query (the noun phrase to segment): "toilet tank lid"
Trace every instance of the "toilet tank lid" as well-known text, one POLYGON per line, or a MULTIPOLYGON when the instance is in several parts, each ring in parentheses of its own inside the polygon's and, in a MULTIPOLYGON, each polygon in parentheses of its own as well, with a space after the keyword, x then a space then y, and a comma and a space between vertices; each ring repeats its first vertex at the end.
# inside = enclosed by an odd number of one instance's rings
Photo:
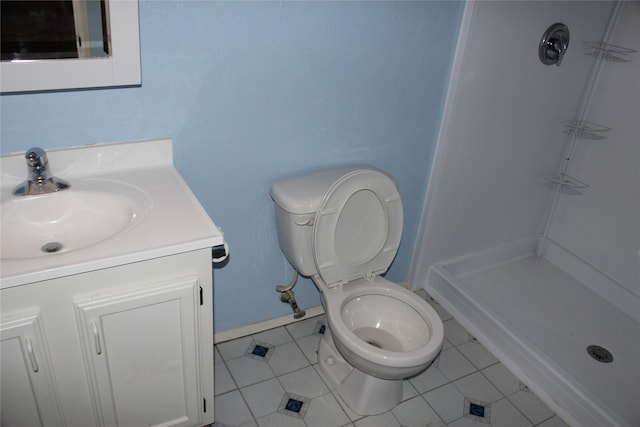
POLYGON ((316 212, 320 203, 324 196, 333 184, 343 176, 356 171, 366 169, 377 170, 379 169, 366 165, 360 165, 356 166, 349 166, 336 168, 293 177, 274 182, 271 186, 270 194, 276 204, 281 208, 290 213, 297 214, 312 214, 316 212))

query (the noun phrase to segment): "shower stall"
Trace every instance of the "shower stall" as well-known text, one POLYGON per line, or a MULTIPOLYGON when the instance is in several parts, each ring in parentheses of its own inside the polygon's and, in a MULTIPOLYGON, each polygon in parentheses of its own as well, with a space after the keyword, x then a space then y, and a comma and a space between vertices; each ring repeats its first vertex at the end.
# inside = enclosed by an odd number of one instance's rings
POLYGON ((640 2, 550 1, 468 2, 462 22, 442 124, 433 163, 409 279, 412 289, 424 288, 570 425, 640 427, 640 52, 640 2), (567 30, 566 46, 554 37, 542 38, 546 30, 556 24, 567 30), (540 50, 549 49, 553 61, 542 61, 540 50))

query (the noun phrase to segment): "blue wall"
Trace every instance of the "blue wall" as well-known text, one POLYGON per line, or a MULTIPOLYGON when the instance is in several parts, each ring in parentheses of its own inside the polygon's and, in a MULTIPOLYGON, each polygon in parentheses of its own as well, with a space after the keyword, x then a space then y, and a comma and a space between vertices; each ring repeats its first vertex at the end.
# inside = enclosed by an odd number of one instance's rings
MULTIPOLYGON (((431 158, 439 126, 463 6, 461 2, 260 2, 140 1, 140 21, 143 83, 142 87, 34 94, 6 95, 1 98, 1 152, 23 151, 33 145, 49 148, 170 136, 175 141, 175 164, 230 243, 231 253, 227 266, 215 270, 215 329, 219 331, 290 313, 290 309, 279 301, 274 286, 289 282, 293 272, 279 249, 274 222, 273 205, 268 192, 272 181, 300 173, 350 163, 371 163, 397 178, 405 208, 405 230, 400 251, 386 277, 397 282, 407 278, 431 158)), ((307 278, 295 288, 300 307, 319 305, 317 291, 307 278)))

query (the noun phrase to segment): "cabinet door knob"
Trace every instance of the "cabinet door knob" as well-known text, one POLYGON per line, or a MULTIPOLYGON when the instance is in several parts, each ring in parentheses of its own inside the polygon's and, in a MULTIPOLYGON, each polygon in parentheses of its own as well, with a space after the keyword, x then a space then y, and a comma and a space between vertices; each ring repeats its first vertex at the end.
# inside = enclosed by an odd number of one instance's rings
POLYGON ((93 322, 93 332, 95 345, 95 349, 97 354, 100 355, 102 354, 102 350, 101 348, 99 331, 96 322, 93 322))
POLYGON ((33 350, 32 344, 30 338, 26 338, 26 346, 33 372, 37 373, 38 371, 39 373, 39 368, 35 354, 33 350))

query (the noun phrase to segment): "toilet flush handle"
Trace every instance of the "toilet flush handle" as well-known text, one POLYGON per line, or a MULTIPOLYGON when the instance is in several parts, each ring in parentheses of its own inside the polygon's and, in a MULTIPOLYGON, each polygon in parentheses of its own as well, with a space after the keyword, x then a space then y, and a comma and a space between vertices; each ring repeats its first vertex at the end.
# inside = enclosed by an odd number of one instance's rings
POLYGON ((312 226, 314 223, 314 218, 312 217, 309 218, 295 221, 296 225, 303 226, 312 226))

